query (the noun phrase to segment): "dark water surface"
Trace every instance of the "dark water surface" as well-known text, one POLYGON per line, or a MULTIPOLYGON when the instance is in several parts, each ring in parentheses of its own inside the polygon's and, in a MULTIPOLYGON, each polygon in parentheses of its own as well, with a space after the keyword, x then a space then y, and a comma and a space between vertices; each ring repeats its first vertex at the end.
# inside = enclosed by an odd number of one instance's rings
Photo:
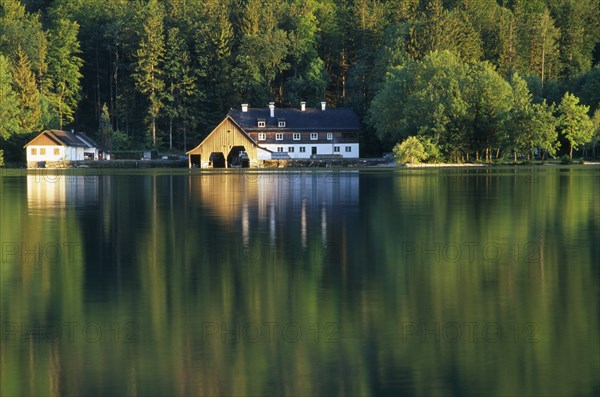
POLYGON ((600 167, 581 167, 267 172, 135 171, 2 171, 0 178, 0 308, 1 312, 0 395, 158 395, 267 395, 514 396, 531 395, 580 396, 600 394, 600 167))

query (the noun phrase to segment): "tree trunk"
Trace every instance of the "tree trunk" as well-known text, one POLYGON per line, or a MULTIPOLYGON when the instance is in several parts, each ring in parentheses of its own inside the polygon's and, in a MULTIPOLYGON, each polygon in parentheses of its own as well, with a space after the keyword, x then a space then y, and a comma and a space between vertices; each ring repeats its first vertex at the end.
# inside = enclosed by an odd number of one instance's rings
POLYGON ((545 37, 543 37, 542 42, 542 49, 541 76, 541 87, 543 91, 544 85, 544 77, 545 57, 545 37))
POLYGON ((570 144, 570 152, 569 156, 570 154, 570 158, 572 161, 573 146, 571 142, 570 144))
POLYGON ((152 119, 152 127, 153 143, 153 147, 156 148, 156 121, 154 116, 152 119))
POLYGON ((187 128, 184 121, 183 132, 183 137, 184 149, 184 153, 187 153, 187 141, 186 136, 187 132, 187 128))
POLYGON ((173 118, 171 115, 169 118, 169 149, 172 150, 172 138, 173 122, 173 118))
POLYGON ((514 161, 516 164, 517 160, 517 153, 516 149, 513 150, 514 161))

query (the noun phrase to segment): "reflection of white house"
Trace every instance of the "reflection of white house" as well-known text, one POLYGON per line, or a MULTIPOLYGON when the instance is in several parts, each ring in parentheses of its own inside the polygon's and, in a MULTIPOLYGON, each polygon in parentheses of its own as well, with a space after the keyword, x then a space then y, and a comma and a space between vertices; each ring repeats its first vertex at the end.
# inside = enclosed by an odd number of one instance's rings
POLYGON ((63 210, 69 206, 73 208, 77 206, 82 206, 94 204, 98 202, 99 188, 99 178, 96 176, 86 176, 72 175, 61 173, 54 174, 46 173, 42 174, 27 175, 27 200, 29 211, 38 211, 44 214, 56 214, 58 210, 63 210))
POLYGON ((71 132, 56 130, 46 130, 25 145, 28 163, 52 161, 102 160, 103 152, 93 140, 86 135, 80 132, 71 132))

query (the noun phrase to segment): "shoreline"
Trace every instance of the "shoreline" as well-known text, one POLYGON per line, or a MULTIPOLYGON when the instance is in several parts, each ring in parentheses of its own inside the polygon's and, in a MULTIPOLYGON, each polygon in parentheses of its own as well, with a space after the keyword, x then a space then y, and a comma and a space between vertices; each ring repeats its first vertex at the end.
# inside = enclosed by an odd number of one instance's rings
POLYGON ((314 160, 269 164, 263 167, 239 168, 188 168, 188 160, 96 160, 91 160, 72 162, 58 162, 28 167, 23 164, 10 164, 0 169, 13 170, 18 169, 38 171, 43 170, 65 170, 94 169, 113 170, 132 169, 184 169, 210 171, 231 170, 272 170, 277 169, 281 170, 314 169, 419 169, 446 168, 485 168, 508 167, 573 166, 600 166, 600 161, 575 161, 571 164, 563 164, 558 161, 548 162, 506 163, 502 164, 490 163, 436 163, 402 164, 382 159, 366 158, 360 159, 340 161, 314 160))

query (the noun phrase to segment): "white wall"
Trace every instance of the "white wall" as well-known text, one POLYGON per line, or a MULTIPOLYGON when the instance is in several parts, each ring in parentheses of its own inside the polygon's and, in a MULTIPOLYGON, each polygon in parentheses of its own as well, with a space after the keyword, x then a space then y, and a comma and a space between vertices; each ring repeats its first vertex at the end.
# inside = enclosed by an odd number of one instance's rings
MULTIPOLYGON (((312 147, 317 147, 317 155, 331 155, 333 154, 340 155, 344 158, 359 158, 359 143, 343 143, 335 144, 331 143, 323 144, 316 144, 304 143, 302 144, 264 144, 259 146, 277 153, 277 147, 283 147, 283 152, 287 152, 292 159, 310 159, 312 152, 312 147), (340 150, 339 152, 334 152, 334 146, 339 146, 340 150), (300 152, 300 147, 305 147, 306 152, 300 152), (346 152, 346 147, 350 147, 350 152, 346 152), (290 147, 294 148, 293 152, 288 151, 290 147)), ((262 160, 261 154, 259 149, 259 160, 262 160)))
POLYGON ((29 146, 26 148, 27 152, 27 162, 52 161, 58 161, 65 160, 65 147, 61 146, 29 146), (59 148, 59 154, 57 155, 54 154, 54 149, 59 148), (43 155, 40 154, 41 149, 45 149, 45 154, 43 155), (36 149, 36 155, 32 155, 32 149, 36 149))

